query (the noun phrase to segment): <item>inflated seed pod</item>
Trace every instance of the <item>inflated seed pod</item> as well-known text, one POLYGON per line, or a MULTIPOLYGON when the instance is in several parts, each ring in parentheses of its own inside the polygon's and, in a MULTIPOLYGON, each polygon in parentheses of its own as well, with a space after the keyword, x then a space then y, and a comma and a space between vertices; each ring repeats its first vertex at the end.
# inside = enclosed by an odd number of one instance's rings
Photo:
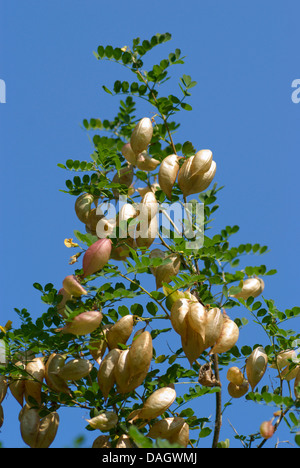
POLYGON ((207 172, 210 168, 212 163, 213 155, 211 151, 206 149, 205 150, 201 150, 196 153, 190 168, 191 177, 192 177, 197 174, 207 172))
POLYGON ((170 437, 169 442, 172 444, 177 444, 185 448, 186 448, 189 443, 189 425, 185 422, 179 432, 170 437))
POLYGON ((184 196, 186 196, 190 193, 188 193, 191 186, 191 180, 190 182, 191 176, 191 167, 195 156, 191 156, 185 160, 178 173, 178 185, 182 192, 184 196))
POLYGON ((238 367, 234 366, 233 366, 229 368, 227 372, 227 380, 232 383, 236 385, 242 385, 244 381, 244 376, 242 372, 238 367))
POLYGON ((173 328, 177 334, 179 334, 183 339, 184 341, 186 338, 187 326, 187 322, 185 319, 186 316, 189 311, 190 306, 190 302, 189 299, 185 298, 179 298, 173 305, 171 309, 170 317, 173 328))
POLYGON ((111 327, 109 329, 106 335, 106 337, 109 349, 117 348, 119 343, 126 344, 133 330, 134 322, 134 316, 129 314, 124 316, 120 319, 111 327))
POLYGON ((40 406, 41 402, 41 396, 42 384, 44 379, 45 373, 45 366, 43 358, 37 357, 30 362, 26 365, 25 369, 28 374, 25 381, 25 397, 27 402, 30 403, 29 397, 33 398, 40 406))
POLYGON ((124 157, 131 165, 135 166, 137 161, 137 156, 133 151, 131 147, 130 143, 127 143, 122 147, 121 152, 124 157))
POLYGON ((4 422, 4 413, 2 405, 0 403, 0 428, 1 428, 4 422))
POLYGON ((191 366, 195 360, 199 357, 204 350, 204 342, 200 334, 195 331, 190 325, 188 318, 188 313, 185 317, 186 327, 186 332, 185 336, 181 336, 181 342, 184 353, 189 361, 191 366))
POLYGON ((87 292, 82 286, 79 282, 74 275, 69 275, 63 279, 63 289, 70 295, 75 297, 79 297, 87 294, 87 292))
POLYGON ((94 200, 94 198, 91 194, 85 193, 83 193, 76 199, 75 204, 75 211, 77 216, 79 220, 85 224, 86 224, 89 214, 91 210, 91 206, 94 200))
POLYGON ((19 417, 20 421, 20 428, 21 436, 26 445, 32 448, 35 448, 39 430, 40 420, 39 413, 37 409, 28 407, 24 407, 19 417))
POLYGON ((129 422, 132 422, 137 419, 151 420, 156 418, 165 412, 171 405, 174 401, 176 397, 176 392, 173 385, 160 388, 150 395, 143 405, 141 409, 135 410, 131 413, 128 418, 129 422))
POLYGON ((135 240, 137 247, 142 248, 148 248, 152 245, 155 240, 157 236, 158 230, 158 223, 157 216, 154 216, 148 224, 148 220, 141 219, 138 224, 135 235, 135 240))
POLYGON ((129 436, 126 434, 122 434, 118 439, 116 444, 116 448, 119 449, 123 449, 134 448, 134 447, 131 441, 129 436))
POLYGON ((65 380, 79 380, 87 376, 91 371, 93 367, 92 363, 88 360, 84 359, 72 359, 59 369, 56 374, 65 380))
POLYGON ((62 297, 59 303, 56 307, 57 307, 57 312, 64 317, 65 317, 65 307, 67 302, 71 300, 72 300, 72 296, 68 292, 63 289, 65 288, 61 288, 58 293, 58 296, 62 296, 62 297))
POLYGON ((150 366, 153 355, 153 347, 151 334, 147 331, 142 331, 133 341, 130 347, 128 355, 129 367, 130 376, 132 377, 142 373, 143 372, 148 371, 150 366))
POLYGON ((246 361, 246 372, 248 381, 251 386, 252 392, 258 383, 259 383, 266 371, 268 362, 268 358, 266 353, 263 347, 259 346, 254 349, 246 361))
MULTIPOLYGON (((10 376, 12 380, 11 381, 9 385, 9 389, 14 398, 18 401, 19 404, 23 407, 25 391, 25 378, 22 373, 21 371, 19 372, 13 372, 10 376)), ((15 367, 22 369, 20 370, 25 370, 25 364, 20 361, 19 361, 15 363, 15 367)))
POLYGON ((223 316, 221 310, 218 308, 213 308, 208 310, 207 311, 205 329, 205 338, 204 345, 206 349, 214 345, 219 337, 221 333, 223 325, 223 316))
POLYGON ((56 436, 58 430, 59 422, 59 416, 57 412, 51 412, 40 420, 37 437, 35 444, 35 448, 49 448, 53 442, 56 436))
POLYGON ((2 403, 7 393, 8 385, 6 377, 2 375, 0 375, 0 404, 2 403))
POLYGON ((207 320, 207 313, 205 307, 197 301, 198 302, 190 302, 190 304, 189 311, 187 315, 187 319, 191 328, 200 335, 203 343, 205 342, 205 332, 207 320))
POLYGON ((168 440, 180 431, 183 426, 185 422, 185 419, 181 417, 168 417, 154 423, 151 427, 147 435, 149 437, 155 439, 159 438, 168 440))
POLYGON ((86 420, 93 429, 98 429, 104 432, 108 431, 114 427, 115 427, 118 421, 118 417, 116 413, 112 411, 105 411, 90 419, 86 419, 86 420))
POLYGON ((69 395, 70 391, 65 380, 57 374, 62 367, 64 366, 65 362, 65 358, 61 355, 56 353, 52 353, 48 359, 45 366, 45 380, 47 384, 52 390, 61 393, 65 393, 69 395))
POLYGON ((92 448, 111 448, 111 444, 109 438, 110 440, 110 436, 99 435, 94 441, 92 445, 92 448))
POLYGON ((179 162, 180 157, 175 154, 172 154, 163 159, 160 166, 158 176, 159 185, 161 189, 166 195, 169 200, 171 199, 173 186, 174 186, 179 170, 179 162))
POLYGON ((99 213, 99 209, 95 208, 92 208, 88 216, 87 220, 85 224, 88 232, 89 232, 94 235, 98 234, 97 233, 97 226, 100 220, 101 221, 104 217, 104 216, 102 212, 99 213))
POLYGON ((157 159, 151 157, 146 151, 144 151, 138 155, 136 161, 136 165, 139 170, 145 171, 147 172, 152 171, 156 169, 160 163, 160 161, 156 160, 157 159))
POLYGON ((121 350, 121 352, 114 368, 114 374, 117 387, 119 393, 127 393, 128 383, 130 378, 128 357, 129 349, 125 349, 127 350, 121 350))
POLYGON ((216 162, 212 161, 211 165, 208 171, 203 173, 200 173, 190 177, 189 183, 186 188, 184 194, 186 196, 202 192, 208 188, 215 176, 217 168, 216 162))
POLYGON ((255 298, 257 297, 263 292, 264 288, 264 281, 260 278, 255 277, 253 278, 248 278, 244 281, 242 283, 242 289, 240 292, 236 294, 231 296, 231 297, 240 298, 246 300, 250 297, 254 297, 255 298))
POLYGON ((297 366, 293 367, 292 364, 290 369, 290 363, 288 363, 288 364, 285 368, 280 371, 280 378, 286 380, 286 381, 290 381, 294 379, 296 376, 300 367, 300 366, 297 366))
POLYGON ((97 375, 97 379, 99 387, 102 393, 105 400, 106 400, 108 396, 110 391, 115 383, 115 375, 114 370, 122 350, 115 348, 108 353, 102 361, 99 368, 97 375))
POLYGON ((275 425, 274 427, 271 420, 269 421, 264 421, 260 426, 260 435, 265 439, 270 439, 273 435, 275 431, 275 425))
POLYGON ((111 240, 107 238, 101 238, 90 246, 86 251, 83 258, 83 265, 82 263, 83 271, 83 277, 86 277, 95 273, 102 269, 108 261, 110 257, 112 246, 111 240))
POLYGON ((128 221, 133 219, 137 216, 137 212, 136 208, 133 204, 129 203, 125 203, 121 208, 118 217, 118 222, 117 222, 119 229, 119 237, 131 245, 132 239, 134 238, 135 222, 128 221))
POLYGON ((228 391, 229 395, 233 398, 239 398, 243 396, 248 392, 249 388, 249 384, 245 379, 244 382, 242 384, 238 385, 234 384, 233 382, 229 382, 228 387, 228 391))
POLYGON ((159 258, 168 260, 168 262, 155 267, 154 266, 150 268, 151 272, 155 276, 156 280, 156 289, 162 288, 163 283, 170 283, 172 280, 172 276, 177 276, 178 272, 179 272, 181 263, 180 256, 176 254, 168 254, 167 252, 160 249, 153 249, 150 254, 150 258, 159 258))
POLYGON ((165 284, 164 284, 162 288, 164 293, 166 297, 166 306, 170 312, 172 308, 174 303, 179 299, 184 298, 190 299, 193 301, 198 301, 196 297, 192 294, 191 294, 189 290, 185 291, 176 290, 172 293, 172 287, 165 284))
POLYGON ((277 356, 273 363, 269 367, 272 368, 279 370, 281 380, 282 379, 284 379, 288 381, 294 379, 298 371, 298 366, 290 368, 290 360, 297 358, 297 353, 293 350, 284 350, 286 351, 281 351, 277 356))
POLYGON ((153 126, 151 120, 147 117, 143 117, 138 123, 134 129, 131 136, 130 140, 130 144, 133 151, 136 155, 138 155, 146 150, 151 141, 153 134, 153 126))
POLYGON ((102 328, 101 333, 101 337, 99 338, 92 338, 89 343, 88 347, 91 354, 95 361, 97 361, 99 365, 100 364, 107 348, 107 344, 106 335, 109 329, 110 327, 111 329, 112 324, 107 324, 102 328))
POLYGON ((298 368, 298 371, 295 378, 294 385, 294 391, 295 397, 296 399, 300 398, 300 393, 298 389, 298 387, 300 384, 300 368, 298 368))
MULTIPOLYGON (((112 180, 113 183, 124 185, 128 188, 131 186, 133 179, 134 173, 132 164, 121 168, 114 176, 112 180)), ((113 189, 112 191, 115 197, 118 198, 120 194, 119 190, 117 189, 113 189)))
POLYGON ((238 339, 239 335, 239 329, 236 323, 228 317, 224 310, 223 315, 223 325, 220 336, 208 354, 213 354, 218 353, 218 354, 229 351, 236 343, 238 339))
POLYGON ((58 332, 62 332, 64 334, 82 335, 86 335, 91 333, 97 329, 101 323, 103 316, 100 311, 86 311, 74 317, 71 321, 67 322, 65 326, 54 331, 58 332))

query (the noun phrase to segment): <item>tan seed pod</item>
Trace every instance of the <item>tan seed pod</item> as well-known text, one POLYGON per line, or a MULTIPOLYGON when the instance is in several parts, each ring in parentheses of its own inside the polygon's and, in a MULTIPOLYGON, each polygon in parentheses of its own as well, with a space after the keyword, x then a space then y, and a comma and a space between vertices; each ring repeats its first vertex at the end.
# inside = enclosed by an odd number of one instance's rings
POLYGON ((105 411, 94 417, 91 419, 87 419, 87 421, 92 428, 94 429, 98 429, 104 432, 109 430, 116 426, 116 425, 118 421, 118 417, 116 413, 112 411, 105 411))
POLYGON ((19 418, 20 420, 20 428, 21 436, 26 445, 32 448, 35 448, 39 429, 40 421, 39 413, 37 409, 27 407, 21 410, 21 414, 19 418))
POLYGON ((6 377, 2 375, 0 375, 0 404, 2 403, 7 393, 8 385, 6 377))
POLYGON ((159 249, 153 249, 150 254, 150 258, 161 258, 168 261, 168 263, 164 263, 156 267, 151 267, 151 271, 155 277, 156 281, 156 290, 162 287, 164 283, 169 283, 172 281, 172 277, 177 275, 180 269, 181 264, 181 260, 179 254, 169 254, 159 249))
POLYGON ((241 385, 237 385, 232 382, 229 382, 228 387, 228 391, 229 395, 233 398, 240 398, 246 394, 248 392, 249 388, 249 383, 245 380, 241 385))
POLYGON ((59 416, 57 412, 52 412, 47 415, 40 420, 37 437, 35 444, 35 448, 49 448, 53 442, 56 436, 58 430, 59 422, 59 416))
POLYGON ((232 383, 239 386, 240 385, 242 385, 244 381, 244 376, 242 372, 238 367, 234 366, 233 366, 229 368, 227 372, 227 380, 232 383))
POLYGON ((151 427, 147 435, 149 437, 153 439, 159 438, 169 440, 175 435, 179 433, 185 422, 185 419, 181 417, 168 417, 154 423, 151 427))
POLYGON ((131 413, 128 418, 129 422, 132 422, 137 419, 151 420, 156 418, 162 414, 171 406, 174 401, 176 397, 176 392, 174 388, 174 384, 169 386, 160 388, 150 395, 143 405, 141 409, 135 410, 131 413))
POLYGON ((130 376, 129 371, 129 364, 128 357, 129 349, 125 349, 127 350, 121 350, 118 360, 114 368, 114 374, 117 387, 119 393, 127 393, 128 384, 130 376))
POLYGON ((91 371, 93 367, 92 363, 88 360, 84 359, 72 359, 57 371, 57 375, 67 381, 70 380, 79 380, 87 376, 91 371))
POLYGON ((184 319, 189 311, 190 306, 190 302, 189 299, 185 298, 179 298, 173 305, 171 309, 170 317, 173 328, 177 334, 179 334, 183 339, 184 340, 186 339, 187 323, 188 322, 184 319))
POLYGON ((185 422, 179 432, 170 437, 169 442, 173 444, 177 444, 185 448, 186 448, 189 443, 189 425, 185 422))
POLYGON ((264 281, 260 278, 254 277, 256 278, 248 278, 244 281, 242 283, 242 290, 238 293, 230 297, 240 298, 246 300, 250 297, 254 297, 255 298, 257 297, 263 292, 264 288, 264 281))
POLYGON ((221 310, 218 308, 214 308, 207 310, 207 318, 205 328, 205 340, 204 345, 206 349, 214 345, 219 337, 221 333, 223 325, 223 316, 221 310))
POLYGON ((300 393, 298 389, 298 387, 300 384, 300 368, 298 368, 298 370, 297 374, 295 378, 294 385, 294 390, 295 398, 298 399, 300 398, 300 393))
POLYGON ((131 392, 139 387, 144 381, 147 376, 149 368, 147 366, 145 369, 137 374, 135 374, 131 375, 128 382, 124 392, 121 393, 127 393, 131 392))
POLYGON ((160 166, 158 176, 159 185, 161 189, 166 195, 169 200, 171 199, 173 186, 174 186, 179 170, 179 162, 180 157, 175 154, 172 154, 163 159, 160 166))
POLYGON ((85 193, 83 193, 76 199, 75 204, 75 211, 77 216, 79 220, 85 224, 86 224, 89 214, 91 210, 91 206, 94 200, 94 198, 91 194, 85 193))
POLYGON ((229 351, 236 343, 238 339, 239 335, 239 329, 236 323, 228 317, 224 310, 223 315, 223 325, 221 333, 218 339, 213 347, 208 354, 213 354, 218 353, 218 354, 229 351))
POLYGON ((86 311, 74 317, 71 321, 67 322, 65 326, 61 328, 55 329, 56 332, 61 332, 64 334, 82 335, 86 335, 91 333, 97 329, 101 323, 103 316, 100 311, 86 311))
POLYGON ((121 208, 119 213, 117 222, 119 229, 119 235, 120 239, 124 239, 127 243, 129 237, 129 243, 130 245, 132 240, 134 237, 135 222, 128 221, 133 219, 137 216, 137 212, 136 208, 133 204, 129 203, 125 203, 121 208))
POLYGON ((207 320, 207 313, 205 307, 197 301, 198 302, 190 302, 190 306, 189 311, 187 315, 187 319, 191 328, 200 335, 203 343, 205 342, 205 332, 207 320))
MULTIPOLYGON (((120 171, 115 174, 112 180, 113 183, 117 183, 123 185, 124 185, 129 188, 131 186, 133 179, 134 174, 133 167, 134 166, 129 165, 128 166, 121 168, 120 171)), ((120 197, 119 196, 119 190, 117 189, 112 189, 113 193, 116 198, 120 197)))
POLYGON ((99 212, 99 208, 92 208, 90 212, 87 219, 86 223, 86 227, 89 231, 91 234, 96 235, 97 231, 97 226, 99 221, 103 219, 105 217, 104 216, 100 209, 100 214, 99 212))
POLYGON ((130 376, 132 377, 149 370, 149 369, 153 355, 153 347, 151 334, 147 331, 144 331, 136 337, 133 341, 130 347, 128 355, 129 367, 130 376))
POLYGON ((187 196, 191 185, 190 179, 191 177, 191 167, 195 156, 190 156, 192 157, 187 158, 182 165, 178 173, 178 185, 182 192, 184 196, 187 196))
POLYGON ((45 375, 45 367, 43 358, 37 357, 30 362, 26 365, 25 369, 28 374, 28 376, 25 381, 25 397, 27 402, 30 403, 29 397, 33 398, 40 406, 41 402, 41 395, 42 385, 45 375))
POLYGON ((4 421, 4 413, 2 405, 0 403, 0 429, 3 425, 4 421))
POLYGON ((206 150, 201 150, 196 153, 190 168, 191 177, 192 177, 197 174, 206 172, 210 169, 212 162, 213 155, 211 151, 204 149, 206 150))
POLYGON ((149 223, 145 220, 140 220, 138 224, 138 228, 136 231, 136 236, 135 240, 137 247, 142 248, 148 248, 152 245, 155 240, 157 236, 158 230, 158 223, 157 218, 158 217, 154 216, 149 223))
POLYGON ((115 375, 114 370, 119 358, 121 351, 120 349, 114 348, 107 354, 101 363, 97 375, 97 379, 99 387, 102 393, 105 400, 106 400, 108 396, 110 391, 115 383, 115 375))
POLYGON ((123 449, 134 448, 134 447, 131 441, 129 436, 126 434, 122 434, 118 439, 116 444, 116 448, 119 449, 123 449))
POLYGON ((207 189, 211 183, 215 176, 217 168, 216 162, 212 161, 211 165, 208 171, 203 173, 200 173, 190 177, 189 182, 189 184, 187 184, 187 188, 185 190, 184 195, 188 196, 194 194, 199 193, 207 189))
MULTIPOLYGON (((25 378, 21 372, 15 372, 10 376, 12 380, 9 385, 9 389, 14 398, 18 401, 19 404, 23 407, 25 391, 25 378)), ((15 363, 16 367, 22 369, 20 370, 25 370, 25 364, 24 364, 20 361, 19 361, 15 363)))
POLYGON ((138 155, 136 161, 136 165, 139 170, 145 171, 147 172, 152 171, 156 169, 160 163, 160 161, 156 160, 157 159, 151 157, 146 151, 144 151, 138 155))
POLYGON ((113 326, 109 328, 106 337, 109 349, 117 348, 119 343, 126 344, 133 330, 134 322, 134 316, 129 314, 124 316, 116 322, 113 326))
POLYGON ((271 368, 278 369, 280 375, 278 376, 282 379, 289 381, 295 378, 297 374, 299 366, 293 367, 292 365, 290 369, 290 360, 297 358, 297 353, 293 350, 286 350, 279 353, 278 353, 277 357, 274 361, 270 366, 271 368))
POLYGON ((143 195, 142 202, 138 204, 137 209, 138 209, 139 217, 142 220, 146 220, 151 221, 151 219, 157 215, 158 209, 158 203, 156 199, 155 195, 152 191, 148 191, 144 196, 143 195))
POLYGON ((185 318, 186 326, 186 332, 185 337, 181 336, 181 342, 184 353, 189 361, 191 366, 195 360, 199 357, 204 350, 204 342, 200 334, 195 331, 190 325, 188 318, 188 313, 185 318))
POLYGON ((108 331, 112 326, 112 324, 107 324, 102 328, 101 333, 101 337, 96 339, 92 338, 89 343, 88 347, 91 354, 95 361, 97 361, 99 365, 100 364, 107 348, 107 344, 106 335, 108 331))
POLYGON ((70 296, 79 297, 87 294, 87 292, 82 286, 79 282, 74 275, 69 275, 63 279, 63 288, 70 296))
POLYGON ((109 436, 99 435, 94 441, 92 445, 92 448, 111 448, 110 438, 109 436))
POLYGON ((65 380, 58 375, 57 374, 62 367, 64 366, 65 362, 65 357, 56 353, 52 353, 48 359, 45 366, 45 380, 48 386, 54 391, 59 393, 61 392, 69 395, 70 391, 65 380))
POLYGON ((254 349, 246 361, 246 372, 248 381, 251 386, 252 392, 256 386, 261 380, 266 371, 268 362, 268 358, 266 353, 263 347, 259 346, 254 349))
POLYGON ((126 143, 122 148, 121 153, 122 151, 122 154, 127 161, 128 162, 132 165, 136 165, 137 160, 137 156, 133 151, 131 147, 130 143, 126 143))
POLYGON ((138 155, 146 150, 151 141, 153 134, 153 127, 152 123, 150 119, 144 116, 138 123, 134 129, 131 136, 130 140, 130 144, 133 151, 136 155, 138 155))

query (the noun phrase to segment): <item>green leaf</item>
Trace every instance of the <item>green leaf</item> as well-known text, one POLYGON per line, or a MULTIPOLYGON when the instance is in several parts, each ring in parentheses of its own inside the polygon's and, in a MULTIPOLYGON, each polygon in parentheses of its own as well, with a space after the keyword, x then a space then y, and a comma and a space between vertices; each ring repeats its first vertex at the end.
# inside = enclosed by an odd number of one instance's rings
POLYGON ((108 93, 109 94, 113 95, 113 94, 104 84, 102 87, 104 91, 108 93))

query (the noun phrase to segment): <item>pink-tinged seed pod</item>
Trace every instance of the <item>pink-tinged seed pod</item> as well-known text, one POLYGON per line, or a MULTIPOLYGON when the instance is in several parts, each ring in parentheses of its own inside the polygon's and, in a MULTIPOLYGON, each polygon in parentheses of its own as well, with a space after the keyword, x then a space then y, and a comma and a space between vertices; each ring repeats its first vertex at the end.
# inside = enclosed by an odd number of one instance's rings
POLYGON ((101 363, 97 375, 98 384, 101 391, 105 400, 107 399, 110 391, 115 383, 115 375, 114 370, 119 358, 121 353, 121 349, 114 348, 107 354, 101 363))
POLYGON ((264 281, 260 278, 255 277, 253 278, 248 278, 244 281, 242 283, 242 290, 238 293, 230 297, 240 298, 244 300, 246 300, 250 297, 254 297, 255 298, 257 297, 263 292, 264 288, 264 281))
POLYGON ((48 359, 45 366, 45 380, 48 386, 54 391, 60 393, 70 394, 70 391, 65 380, 61 378, 58 374, 59 370, 64 366, 65 362, 65 357, 56 353, 52 353, 48 359))
POLYGON ((38 410, 30 407, 26 407, 21 410, 20 418, 20 428, 21 436, 26 445, 27 445, 31 448, 35 448, 39 429, 40 419, 38 410))
POLYGON ((204 345, 206 349, 214 345, 219 337, 221 333, 223 326, 223 316, 221 310, 218 308, 215 308, 207 310, 207 318, 205 328, 205 340, 204 345))
POLYGON ((202 192, 208 188, 215 176, 217 168, 216 162, 212 161, 211 165, 208 171, 203 173, 200 173, 190 177, 189 184, 187 184, 187 187, 184 193, 186 196, 202 192))
POLYGON ((2 375, 0 375, 0 404, 2 403, 7 393, 8 386, 6 377, 2 375))
POLYGON ((171 200, 172 194, 172 190, 176 180, 179 169, 179 162, 180 157, 174 154, 168 156, 162 161, 159 169, 158 178, 159 184, 161 189, 165 194, 169 200, 171 200))
POLYGON ((133 151, 131 147, 130 143, 127 143, 122 147, 121 152, 123 156, 131 165, 135 166, 137 161, 137 156, 133 151))
POLYGON ((94 198, 91 194, 83 193, 76 199, 75 204, 75 211, 77 216, 79 220, 85 224, 86 224, 91 208, 91 206, 94 200, 94 198))
POLYGON ((109 440, 110 438, 109 436, 99 435, 94 441, 92 445, 92 448, 111 448, 111 444, 109 440))
POLYGON ((190 305, 189 311, 187 315, 187 319, 191 328, 200 335, 203 343, 205 342, 205 331, 207 320, 207 313, 205 307, 197 301, 198 302, 191 302, 190 305))
POLYGON ((275 431, 275 427, 273 425, 271 421, 264 421, 260 426, 260 435, 265 439, 270 439, 273 435, 275 431))
POLYGON ((108 331, 106 337, 109 349, 117 348, 119 343, 126 344, 133 330, 134 322, 134 316, 129 314, 124 316, 115 323, 108 331))
POLYGON ((63 366, 57 371, 57 375, 66 380, 79 380, 89 375, 93 367, 90 361, 85 359, 73 359, 63 366))
POLYGON ((41 396, 42 384, 44 379, 45 373, 45 367, 43 358, 37 357, 27 364, 25 369, 28 374, 28 376, 25 381, 25 397, 27 402, 30 403, 29 397, 33 398, 40 406, 41 402, 41 396))
POLYGON ((196 153, 190 168, 191 177, 200 173, 204 173, 208 171, 210 168, 212 163, 213 155, 211 151, 206 149, 207 150, 201 150, 196 153))
POLYGON ((153 126, 150 118, 145 117, 140 120, 134 129, 131 136, 130 140, 130 144, 133 151, 136 155, 138 155, 146 150, 151 141, 153 134, 153 126))
POLYGON ((128 435, 126 434, 122 434, 118 439, 116 444, 116 448, 119 449, 123 449, 134 448, 134 447, 128 435))
MULTIPOLYGON (((18 401, 22 408, 23 407, 25 391, 25 378, 22 373, 22 372, 17 371, 10 375, 11 379, 12 379, 9 386, 9 389, 14 398, 18 401)), ((15 367, 22 369, 20 370, 25 370, 25 364, 20 361, 19 361, 15 363, 15 367)))
POLYGON ((238 385, 234 384, 233 382, 229 382, 228 387, 228 391, 229 395, 233 398, 240 398, 246 394, 248 392, 249 388, 249 384, 245 379, 242 384, 238 385))
POLYGON ((236 323, 228 317, 224 310, 223 315, 223 325, 221 333, 218 339, 213 347, 208 354, 213 354, 218 353, 218 354, 229 351, 236 343, 238 339, 239 335, 239 329, 236 323))
POLYGON ((114 427, 115 427, 118 422, 118 417, 116 413, 112 411, 106 411, 101 413, 97 416, 86 420, 93 429, 98 429, 104 432, 108 431, 114 427))
POLYGON ((254 349, 246 361, 246 370, 247 378, 251 387, 253 391, 257 384, 260 382, 266 371, 268 362, 268 358, 266 353, 263 347, 259 346, 254 349))
POLYGON ((105 239, 100 239, 91 245, 86 251, 83 258, 83 277, 89 276, 101 270, 107 263, 110 257, 112 246, 111 240, 107 238, 103 238, 105 239))
POLYGON ((153 355, 153 347, 151 334, 147 331, 142 331, 133 341, 130 347, 128 355, 130 376, 132 377, 141 373, 141 372, 148 371, 150 366, 153 355))
POLYGON ((79 297, 87 294, 87 292, 77 280, 75 276, 73 275, 68 275, 63 281, 63 289, 70 295, 72 295, 76 297, 79 297))
POLYGON ((155 159, 156 158, 151 158, 147 152, 145 151, 144 151, 138 155, 136 161, 136 165, 139 170, 145 171, 147 172, 155 170, 160 163, 161 162, 155 159))
POLYGON ((242 372, 238 367, 234 366, 233 366, 229 368, 227 372, 227 381, 228 379, 230 383, 231 382, 236 385, 242 385, 242 384, 244 381, 244 376, 242 372))
POLYGON ((170 316, 171 321, 173 328, 177 334, 178 333, 184 340, 186 339, 187 323, 185 319, 186 316, 189 311, 190 305, 190 300, 186 298, 179 298, 172 306, 170 316))
POLYGON ((103 316, 100 311, 87 311, 80 314, 75 317, 63 327, 55 330, 57 332, 61 332, 65 334, 82 335, 86 335, 91 333, 97 329, 101 323, 103 316))
POLYGON ((52 412, 47 415, 40 420, 37 437, 35 444, 35 448, 49 448, 53 442, 56 436, 58 430, 59 422, 59 416, 57 412, 52 412))
POLYGON ((128 418, 129 422, 133 422, 134 420, 139 419, 150 420, 156 418, 162 414, 171 406, 174 401, 176 397, 176 392, 174 388, 174 384, 169 386, 160 388, 150 395, 150 396, 144 403, 142 409, 135 410, 131 413, 128 418))

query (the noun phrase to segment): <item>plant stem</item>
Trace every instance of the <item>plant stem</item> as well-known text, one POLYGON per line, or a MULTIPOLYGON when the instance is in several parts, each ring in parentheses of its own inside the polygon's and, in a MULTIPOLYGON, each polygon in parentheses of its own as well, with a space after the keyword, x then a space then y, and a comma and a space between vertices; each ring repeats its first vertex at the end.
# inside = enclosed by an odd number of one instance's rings
MULTIPOLYGON (((221 391, 220 391, 216 393, 216 404, 215 423, 214 434, 212 448, 217 448, 218 441, 222 423, 222 412, 221 395, 221 391)), ((214 368, 215 376, 216 380, 220 382, 219 368, 218 361, 218 355, 213 353, 212 358, 212 359, 214 363, 214 368)))

